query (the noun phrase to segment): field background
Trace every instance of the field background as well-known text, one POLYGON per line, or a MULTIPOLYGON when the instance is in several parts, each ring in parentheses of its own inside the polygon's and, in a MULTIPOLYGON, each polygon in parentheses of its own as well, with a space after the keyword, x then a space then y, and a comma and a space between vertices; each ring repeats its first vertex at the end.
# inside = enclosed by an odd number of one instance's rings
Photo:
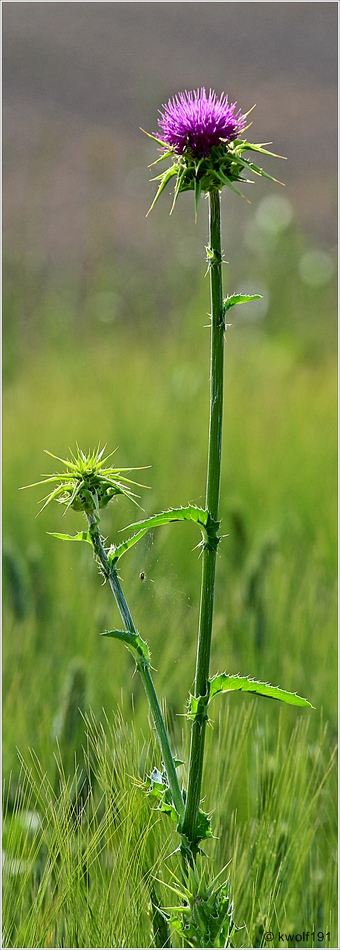
MULTIPOLYGON (((336 739, 336 18, 336 3, 3 3, 4 58, 4 257, 3 534, 4 538, 3 763, 8 815, 27 805, 20 755, 29 763, 32 748, 40 763, 34 788, 55 780, 56 735, 62 747, 66 775, 72 772, 75 749, 79 760, 86 730, 98 757, 98 787, 104 787, 101 742, 120 757, 119 794, 134 822, 151 822, 121 773, 144 775, 148 755, 135 750, 149 735, 147 707, 129 655, 118 643, 101 641, 98 634, 118 621, 108 590, 102 586, 88 546, 61 544, 45 532, 81 530, 80 516, 51 507, 35 520, 40 490, 17 491, 54 467, 43 449, 65 458, 69 447, 117 446, 117 465, 150 465, 141 501, 146 514, 190 502, 203 506, 208 412, 209 290, 204 274, 208 211, 204 199, 195 225, 192 194, 182 196, 171 218, 169 193, 145 219, 154 192, 147 166, 157 155, 139 127, 155 131, 159 106, 180 89, 202 86, 223 90, 246 111, 256 102, 251 133, 253 141, 270 141, 287 162, 267 160, 265 168, 285 182, 285 188, 260 180, 248 188, 249 205, 229 193, 222 196, 226 291, 262 292, 263 302, 234 309, 226 339, 226 380, 221 511, 223 539, 218 565, 212 670, 247 673, 307 696, 317 709, 303 714, 251 696, 217 700, 205 784, 206 808, 216 808, 216 871, 231 858, 237 922, 246 922, 248 944, 241 930, 237 945, 262 946, 265 929, 331 931, 331 938, 317 945, 336 946, 335 871, 335 779, 328 769, 336 739), (63 698, 76 669, 80 684, 79 705, 89 718, 87 728, 79 721, 68 746, 62 732, 63 698), (285 870, 275 895, 269 878, 280 852, 285 870), (261 855, 275 827, 277 836, 262 867, 261 855), (117 725, 117 705, 127 725, 117 725)), ((189 736, 182 714, 193 677, 200 577, 196 532, 192 525, 173 525, 145 538, 122 562, 121 578, 136 624, 151 646, 158 695, 165 699, 174 748, 183 759, 189 736)), ((65 919, 82 918, 85 932, 66 931, 51 897, 50 925, 38 915, 39 882, 32 898, 33 848, 23 889, 12 861, 22 859, 22 838, 15 833, 9 845, 9 910, 5 946, 128 946, 149 946, 145 906, 101 933, 86 928, 80 902, 69 903, 65 919), (41 924, 39 934, 26 920, 29 905, 41 924), (23 893, 13 913, 13 893, 23 893)), ((125 501, 116 501, 102 517, 103 533, 112 539, 142 513, 125 501)), ((154 866, 158 824, 155 838, 145 844, 147 858, 154 866)), ((49 810, 42 793, 34 808, 49 810)), ((134 854, 127 839, 122 852, 134 854)))

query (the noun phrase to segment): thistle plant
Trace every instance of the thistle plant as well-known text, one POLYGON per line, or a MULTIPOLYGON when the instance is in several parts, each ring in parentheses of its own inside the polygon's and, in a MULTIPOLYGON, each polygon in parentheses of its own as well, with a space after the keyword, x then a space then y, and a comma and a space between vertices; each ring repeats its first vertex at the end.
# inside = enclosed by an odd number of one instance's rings
MULTIPOLYGON (((160 109, 158 133, 146 133, 157 143, 160 153, 153 165, 167 160, 171 162, 155 180, 158 188, 150 209, 154 207, 167 184, 174 179, 173 209, 181 191, 193 190, 196 216, 202 194, 207 195, 209 206, 209 242, 206 248, 207 271, 210 279, 211 316, 210 386, 210 408, 205 508, 190 505, 165 511, 132 523, 125 530, 130 532, 125 540, 108 545, 100 533, 100 510, 123 494, 137 505, 136 484, 129 476, 135 469, 112 468, 100 447, 87 453, 79 450, 68 460, 63 460, 64 472, 43 476, 41 483, 48 486, 49 492, 42 501, 42 510, 54 500, 85 515, 87 526, 73 537, 55 532, 57 539, 90 542, 101 573, 110 586, 122 620, 122 627, 104 631, 102 635, 120 640, 132 654, 147 696, 162 756, 161 768, 155 767, 144 784, 144 789, 159 808, 175 820, 179 837, 178 848, 182 857, 182 878, 175 878, 171 890, 177 897, 177 905, 167 909, 158 908, 166 926, 171 926, 182 936, 186 946, 231 947, 235 928, 228 882, 210 874, 204 863, 202 843, 212 835, 210 817, 202 808, 202 781, 206 732, 210 704, 217 694, 235 691, 249 692, 301 707, 311 707, 311 703, 293 693, 243 675, 226 673, 211 675, 210 663, 217 551, 221 541, 219 514, 222 438, 224 353, 226 318, 231 307, 258 299, 258 294, 233 294, 224 298, 222 282, 223 257, 221 229, 221 191, 224 186, 241 195, 235 183, 247 183, 247 172, 277 181, 244 154, 273 155, 261 144, 250 144, 243 136, 247 128, 247 118, 223 92, 219 99, 213 91, 200 90, 180 93, 160 109), (186 714, 191 726, 191 742, 187 789, 180 786, 177 769, 180 763, 173 756, 166 727, 152 677, 150 647, 135 626, 118 574, 119 561, 149 530, 173 522, 194 521, 201 533, 200 549, 202 573, 194 692, 189 695, 186 714)), ((169 934, 162 945, 171 945, 169 934)))

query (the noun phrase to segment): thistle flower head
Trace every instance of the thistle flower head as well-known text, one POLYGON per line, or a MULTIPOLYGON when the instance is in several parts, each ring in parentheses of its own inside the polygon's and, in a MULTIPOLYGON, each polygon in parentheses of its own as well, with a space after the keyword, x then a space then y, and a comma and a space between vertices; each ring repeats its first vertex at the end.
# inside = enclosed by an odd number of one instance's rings
POLYGON ((159 109, 160 116, 158 120, 159 134, 145 133, 160 145, 160 155, 153 165, 157 164, 165 159, 172 159, 172 165, 152 180, 159 182, 157 192, 149 210, 151 211, 163 190, 171 179, 175 177, 175 187, 171 212, 181 191, 194 190, 196 215, 201 194, 228 187, 242 197, 244 197, 235 186, 235 182, 249 182, 243 177, 246 170, 270 180, 277 180, 244 156, 245 152, 250 151, 277 157, 259 144, 252 144, 239 137, 247 129, 246 120, 248 113, 242 114, 235 103, 230 104, 227 95, 223 92, 219 98, 214 91, 202 89, 180 92, 159 109))
POLYGON ((182 155, 188 151, 195 157, 208 156, 213 146, 225 145, 236 138, 244 129, 246 122, 246 117, 241 114, 241 110, 235 112, 236 103, 229 105, 228 96, 223 92, 219 99, 214 91, 210 90, 208 95, 203 87, 201 90, 180 93, 171 99, 162 107, 164 111, 159 110, 161 117, 158 122, 164 142, 178 154, 182 155))
POLYGON ((127 474, 136 469, 128 468, 114 468, 106 465, 114 452, 103 458, 105 447, 101 450, 99 445, 96 450, 85 453, 77 447, 76 454, 70 452, 70 459, 61 459, 46 450, 47 454, 63 463, 65 467, 64 472, 43 476, 40 481, 24 487, 33 487, 44 484, 51 486, 51 490, 42 500, 43 504, 41 512, 53 499, 66 506, 66 510, 71 508, 77 511, 83 511, 88 514, 105 507, 118 494, 124 494, 137 505, 136 496, 130 486, 146 487, 128 478, 127 474))

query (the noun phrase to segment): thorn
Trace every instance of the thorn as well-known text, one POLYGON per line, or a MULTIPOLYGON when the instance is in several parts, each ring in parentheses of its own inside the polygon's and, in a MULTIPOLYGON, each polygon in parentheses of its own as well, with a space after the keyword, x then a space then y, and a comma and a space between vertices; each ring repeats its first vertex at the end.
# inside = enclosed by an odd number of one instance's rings
POLYGON ((256 102, 244 115, 244 117, 247 117, 254 109, 256 106, 256 102))

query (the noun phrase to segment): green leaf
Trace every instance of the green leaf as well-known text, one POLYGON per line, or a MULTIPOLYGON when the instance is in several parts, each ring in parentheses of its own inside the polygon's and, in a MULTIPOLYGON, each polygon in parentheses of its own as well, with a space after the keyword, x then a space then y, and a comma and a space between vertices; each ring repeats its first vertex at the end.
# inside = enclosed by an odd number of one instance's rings
POLYGON ((92 545, 92 541, 90 533, 85 531, 83 531, 73 536, 66 534, 59 533, 53 532, 48 532, 46 533, 58 539, 69 541, 84 541, 88 542, 92 545))
POLYGON ((229 296, 224 300, 224 309, 226 313, 231 307, 236 305, 245 303, 250 302, 257 299, 261 299, 261 295, 257 294, 249 295, 237 294, 233 294, 229 296))
POLYGON ((188 702, 186 715, 189 721, 198 722, 202 725, 203 723, 208 721, 207 709, 210 699, 210 692, 209 697, 205 696, 200 696, 196 697, 190 693, 188 702))
POLYGON ((122 631, 116 629, 109 631, 105 631, 100 635, 117 639, 125 643, 130 648, 134 649, 147 663, 149 665, 151 657, 148 645, 137 632, 129 631, 122 631))
POLYGON ((208 511, 192 505, 188 505, 190 506, 173 509, 160 513, 142 521, 131 524, 120 530, 128 530, 134 528, 140 529, 126 541, 115 547, 109 555, 110 560, 116 562, 123 554, 143 537, 148 530, 174 522, 179 521, 191 521, 197 524, 213 537, 213 532, 217 533, 218 523, 214 522, 211 518, 208 511))
POLYGON ((131 523, 125 530, 136 527, 144 528, 145 525, 147 530, 156 526, 163 525, 175 521, 189 520, 195 522, 204 527, 207 526, 209 515, 208 511, 193 505, 172 509, 165 511, 146 519, 142 522, 131 523))
POLYGON ((252 692, 262 696, 282 701, 288 704, 304 707, 314 708, 310 702, 294 693, 283 690, 281 688, 272 686, 270 684, 254 680, 247 677, 233 676, 223 673, 212 677, 209 681, 210 686, 209 693, 209 703, 214 696, 222 692, 237 691, 252 692))
POLYGON ((165 773, 162 773, 155 767, 147 778, 145 784, 149 795, 154 797, 160 802, 157 809, 170 815, 170 817, 178 823, 179 817, 173 804, 170 789, 167 783, 167 779, 165 773))
POLYGON ((211 826, 211 820, 208 814, 199 809, 196 828, 196 842, 203 840, 203 839, 212 837, 211 826))

